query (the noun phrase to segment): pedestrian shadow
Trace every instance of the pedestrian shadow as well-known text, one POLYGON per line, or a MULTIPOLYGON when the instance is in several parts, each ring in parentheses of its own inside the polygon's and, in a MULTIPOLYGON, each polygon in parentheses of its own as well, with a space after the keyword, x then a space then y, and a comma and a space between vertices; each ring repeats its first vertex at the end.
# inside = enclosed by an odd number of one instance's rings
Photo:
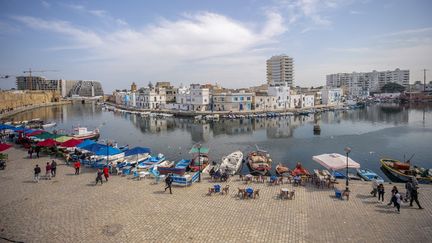
POLYGON ((30 183, 34 184, 36 182, 32 180, 24 180, 26 181, 22 181, 22 183, 30 183))
POLYGON ((169 195, 169 192, 161 191, 153 191, 153 194, 167 194, 168 193, 169 195))
POLYGON ((76 174, 72 173, 68 173, 64 175, 68 176, 76 176, 76 174))
POLYGON ((395 211, 391 209, 386 209, 388 210, 384 209, 375 209, 376 212, 378 212, 386 214, 393 214, 397 213, 395 211))

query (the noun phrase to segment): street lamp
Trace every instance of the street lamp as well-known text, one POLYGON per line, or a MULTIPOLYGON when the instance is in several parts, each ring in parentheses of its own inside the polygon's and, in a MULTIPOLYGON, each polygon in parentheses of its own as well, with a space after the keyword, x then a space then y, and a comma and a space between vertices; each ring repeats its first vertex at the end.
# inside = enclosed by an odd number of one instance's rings
POLYGON ((197 145, 198 151, 198 155, 199 171, 199 177, 198 181, 201 182, 201 166, 200 153, 201 145, 199 142, 197 145))
POLYGON ((344 152, 345 150, 346 156, 346 191, 349 191, 348 170, 348 158, 349 158, 348 156, 351 151, 351 148, 349 147, 345 147, 344 152))

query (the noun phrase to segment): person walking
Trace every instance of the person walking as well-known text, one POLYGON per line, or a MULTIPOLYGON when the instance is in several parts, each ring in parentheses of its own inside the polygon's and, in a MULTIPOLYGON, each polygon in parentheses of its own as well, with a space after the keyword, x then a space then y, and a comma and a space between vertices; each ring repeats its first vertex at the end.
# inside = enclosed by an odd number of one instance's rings
POLYGON ((103 170, 103 174, 106 181, 107 183, 109 175, 109 171, 108 166, 104 166, 103 170))
POLYGON ((41 173, 41 169, 37 164, 36 167, 34 169, 34 180, 37 184, 39 181, 39 174, 41 173))
POLYGON ((79 175, 80 171, 80 168, 81 164, 79 160, 77 160, 74 164, 75 171, 75 175, 79 175))
POLYGON ((400 213, 400 207, 402 200, 401 201, 401 196, 399 192, 397 192, 394 197, 395 197, 394 202, 394 206, 396 207, 397 213, 400 213))
POLYGON ((56 175, 56 170, 57 164, 55 160, 52 160, 51 165, 51 173, 52 177, 55 177, 56 175))
POLYGON ((409 191, 410 197, 410 207, 414 206, 413 205, 413 202, 414 200, 419 208, 419 209, 423 209, 420 204, 418 200, 418 185, 411 177, 409 183, 409 187, 410 193, 409 191))
POLYGON ((96 184, 94 185, 97 185, 100 180, 101 185, 103 184, 102 177, 103 173, 99 168, 97 171, 96 184))
POLYGON ((49 162, 47 162, 46 167, 46 172, 45 176, 47 179, 51 179, 51 166, 49 162))
POLYGON ((386 205, 391 205, 393 202, 394 204, 395 198, 396 193, 398 193, 398 190, 396 186, 395 185, 391 191, 392 195, 390 202, 386 205))
POLYGON ((168 188, 170 192, 170 194, 172 194, 172 190, 171 187, 173 180, 171 174, 170 174, 166 177, 165 181, 166 185, 164 192, 165 190, 165 193, 168 188))
POLYGON ((380 183, 377 188, 378 194, 378 201, 379 203, 381 198, 381 203, 385 202, 384 201, 384 195, 385 191, 384 187, 382 183, 380 183))
POLYGON ((377 180, 378 178, 376 175, 372 180, 372 191, 369 193, 374 196, 372 197, 376 197, 377 193, 378 184, 377 180))
POLYGON ((33 149, 31 146, 28 151, 29 157, 31 159, 32 159, 33 149))
POLYGON ((35 149, 36 157, 39 158, 39 154, 41 149, 39 146, 36 146, 35 149))

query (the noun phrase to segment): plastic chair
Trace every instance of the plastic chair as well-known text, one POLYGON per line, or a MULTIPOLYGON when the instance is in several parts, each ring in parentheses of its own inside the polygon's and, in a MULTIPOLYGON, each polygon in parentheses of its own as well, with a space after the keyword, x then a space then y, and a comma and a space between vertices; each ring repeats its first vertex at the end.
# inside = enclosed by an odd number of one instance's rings
POLYGON ((220 193, 221 191, 221 185, 217 184, 215 185, 214 186, 214 192, 216 193, 220 193))

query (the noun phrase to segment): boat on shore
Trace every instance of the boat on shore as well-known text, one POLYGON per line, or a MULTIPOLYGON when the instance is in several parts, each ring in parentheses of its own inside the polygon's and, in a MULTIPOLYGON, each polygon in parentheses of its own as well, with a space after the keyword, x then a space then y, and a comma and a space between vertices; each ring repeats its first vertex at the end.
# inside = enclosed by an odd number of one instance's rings
POLYGON ((171 174, 184 175, 188 166, 189 166, 190 162, 192 161, 190 160, 183 159, 176 163, 177 164, 173 167, 169 167, 163 166, 161 165, 157 167, 160 174, 171 174))
POLYGON ((428 184, 432 183, 432 174, 430 169, 424 169, 413 166, 407 162, 402 162, 398 160, 384 158, 380 160, 383 169, 389 173, 394 177, 399 180, 403 182, 408 182, 412 178, 416 178, 419 183, 424 184, 428 184))
POLYGON ((303 176, 301 175, 309 176, 311 175, 308 170, 303 167, 299 161, 296 166, 292 171, 292 173, 291 171, 292 176, 303 176))
POLYGON ((42 128, 45 129, 50 128, 56 126, 57 125, 56 122, 52 122, 44 124, 43 123, 42 128))
POLYGON ((157 165, 158 165, 164 161, 165 161, 165 157, 163 154, 159 154, 156 156, 151 156, 144 160, 138 163, 137 168, 140 169, 149 169, 154 166, 157 165))
POLYGON ((369 169, 356 169, 357 173, 363 180, 367 181, 371 181, 376 177, 377 182, 382 183, 384 183, 384 179, 380 176, 371 170, 369 169))
POLYGON ((92 131, 87 131, 89 130, 85 127, 78 127, 74 129, 74 132, 76 133, 72 134, 72 138, 84 140, 85 139, 90 139, 97 140, 99 137, 100 136, 99 129, 95 129, 92 131))
POLYGON ((280 163, 276 166, 275 170, 276 174, 280 176, 287 175, 289 175, 291 172, 289 168, 280 163))
POLYGON ((222 158, 222 161, 219 168, 221 174, 226 173, 229 175, 233 175, 237 174, 241 167, 243 159, 243 153, 240 151, 236 151, 222 158))
POLYGON ((202 170, 207 167, 209 163, 209 159, 208 154, 204 153, 200 154, 195 154, 189 165, 189 170, 193 172, 197 171, 202 170))
POLYGON ((268 174, 268 173, 271 169, 272 159, 271 159, 269 154, 265 151, 261 150, 258 149, 258 150, 250 152, 247 157, 247 162, 249 166, 251 173, 255 173, 263 175, 268 174))

